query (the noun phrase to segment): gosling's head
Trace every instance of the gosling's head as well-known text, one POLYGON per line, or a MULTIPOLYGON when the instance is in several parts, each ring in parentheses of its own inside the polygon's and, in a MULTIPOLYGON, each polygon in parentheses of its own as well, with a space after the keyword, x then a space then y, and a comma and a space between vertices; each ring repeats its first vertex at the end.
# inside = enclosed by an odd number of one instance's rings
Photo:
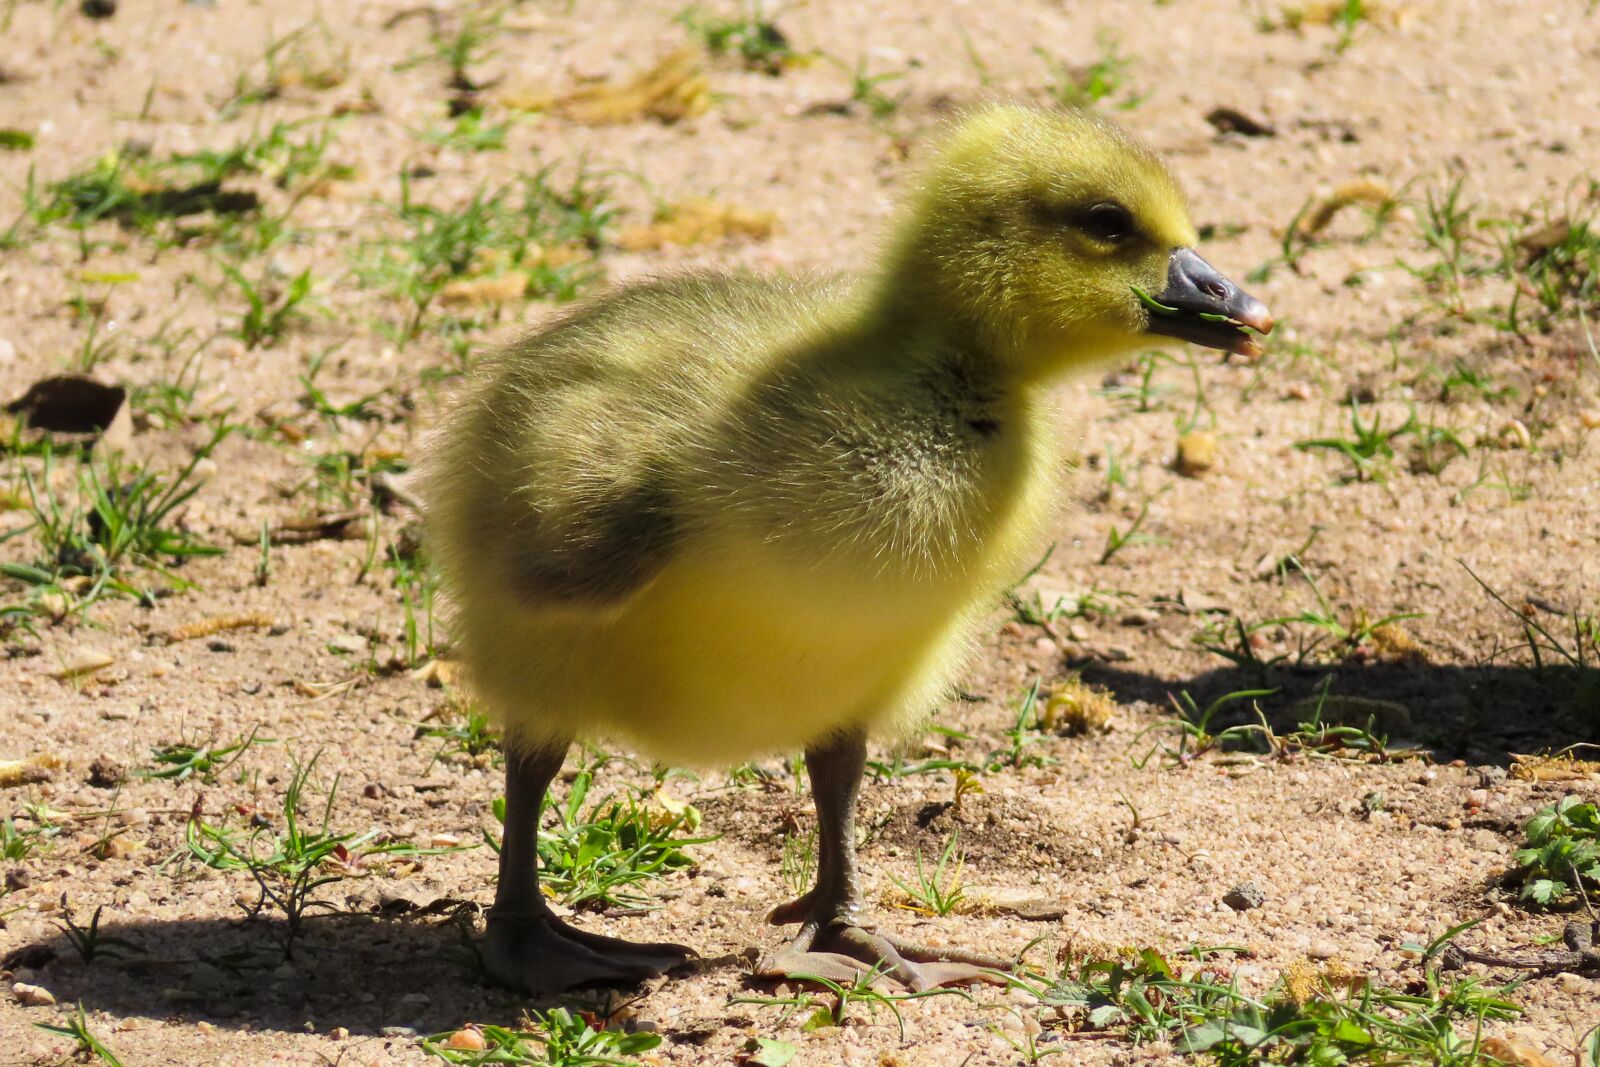
POLYGON ((1226 279, 1193 251, 1197 238, 1183 193, 1156 154, 1109 121, 1086 112, 1047 112, 1016 106, 998 106, 976 113, 957 128, 933 162, 910 202, 891 262, 889 285, 918 305, 920 313, 942 315, 977 330, 980 341, 1030 379, 1161 341, 1152 335, 1174 337, 1230 352, 1257 354, 1260 346, 1241 326, 1268 333, 1274 324, 1265 306, 1226 279))

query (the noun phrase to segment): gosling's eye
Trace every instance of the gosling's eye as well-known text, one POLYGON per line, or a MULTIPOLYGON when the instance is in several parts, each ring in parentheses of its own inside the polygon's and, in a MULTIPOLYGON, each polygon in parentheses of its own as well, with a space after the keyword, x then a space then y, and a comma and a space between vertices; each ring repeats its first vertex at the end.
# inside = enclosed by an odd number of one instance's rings
POLYGON ((1130 236, 1134 227, 1130 212, 1119 203, 1102 203, 1089 207, 1079 218, 1079 227, 1092 238, 1108 243, 1118 243, 1130 236))

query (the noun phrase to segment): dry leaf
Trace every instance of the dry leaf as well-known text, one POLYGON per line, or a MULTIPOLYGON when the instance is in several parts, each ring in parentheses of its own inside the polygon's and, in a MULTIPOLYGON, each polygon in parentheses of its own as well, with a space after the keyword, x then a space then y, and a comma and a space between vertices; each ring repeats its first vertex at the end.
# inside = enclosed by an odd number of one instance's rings
POLYGON ((45 781, 49 779, 53 770, 62 766, 62 760, 51 754, 44 753, 20 760, 0 760, 0 788, 8 788, 45 781))
POLYGON ((1360 992, 1367 984, 1367 978, 1365 974, 1345 964, 1334 962, 1320 967, 1308 960, 1302 959, 1291 963, 1283 973, 1284 987, 1290 998, 1298 1005, 1303 1005, 1329 991, 1360 992))
POLYGON ((1370 635, 1373 647, 1382 659, 1413 662, 1425 662, 1428 657, 1426 649, 1400 623, 1387 623, 1374 629, 1370 635))
POLYGON ((691 832, 699 827, 702 818, 700 812, 694 805, 676 798, 658 788, 652 795, 647 807, 653 827, 665 827, 681 820, 681 828, 691 832))
MULTIPOLYGON (((353 511, 326 515, 315 515, 291 519, 268 529, 268 540, 272 545, 303 544, 319 540, 361 540, 366 539, 368 516, 365 512, 353 511)), ((237 528, 230 533, 237 544, 259 544, 260 528, 237 528)))
POLYGON ((616 244, 626 251, 650 251, 669 245, 688 245, 706 243, 737 237, 758 240, 768 239, 776 230, 776 216, 769 212, 759 212, 718 203, 706 198, 695 198, 664 208, 653 223, 625 228, 617 237, 616 244))
POLYGON ((1522 1041, 1512 1038, 1490 1037, 1483 1040, 1480 1049, 1483 1054, 1498 1062, 1516 1067, 1559 1067, 1556 1063, 1541 1051, 1522 1041))
MULTIPOLYGON (((538 108, 586 125, 604 125, 628 123, 650 118, 669 124, 706 112, 711 102, 710 88, 704 73, 704 56, 698 49, 680 49, 669 54, 653 68, 620 85, 602 81, 578 87, 538 108)), ((501 97, 501 103, 513 106, 510 95, 501 97)))
POLYGON ((439 298, 444 304, 493 304, 504 303, 520 299, 526 293, 528 278, 524 273, 511 272, 502 275, 487 277, 459 279, 448 283, 440 289, 439 298))
POLYGON ((1584 781, 1600 778, 1600 761, 1579 760, 1569 754, 1539 755, 1510 753, 1512 764, 1509 771, 1510 777, 1517 780, 1557 782, 1584 781))
POLYGON ((346 692, 355 685, 355 678, 332 682, 307 682, 299 680, 293 680, 292 686, 296 693, 315 701, 319 701, 346 692))
MULTIPOLYGON (((1300 23, 1307 25, 1332 25, 1336 20, 1346 17, 1350 9, 1349 0, 1314 0, 1300 9, 1300 23)), ((1407 13, 1404 8, 1374 0, 1362 0, 1360 11, 1363 20, 1395 26, 1405 20, 1407 13)))
POLYGON ((1270 123, 1259 120, 1235 108, 1223 106, 1214 109, 1205 116, 1207 122, 1213 126, 1219 133, 1236 133, 1250 137, 1269 137, 1276 136, 1276 130, 1270 123))
POLYGON ((168 637, 171 642, 179 642, 212 635, 221 632, 246 628, 270 629, 274 624, 272 617, 259 613, 215 616, 178 627, 169 633, 168 637))
POLYGON ((460 671, 459 663, 451 660, 434 659, 411 671, 411 677, 434 687, 451 687, 457 684, 460 671))
POLYGON ((1056 922, 1071 912, 1070 906, 1062 901, 1040 896, 1025 889, 966 887, 963 892, 972 903, 972 909, 975 914, 998 916, 1008 916, 1035 922, 1056 922))
POLYGON ((69 654, 57 669, 51 672, 51 677, 61 680, 65 680, 93 673, 116 662, 115 657, 101 651, 92 649, 78 649, 69 654))
POLYGON ((1059 731, 1071 735, 1108 732, 1113 729, 1117 703, 1107 691, 1083 682, 1080 678, 1072 677, 1053 690, 1046 703, 1039 724, 1045 731, 1059 731))
POLYGON ((1322 199, 1301 217, 1296 230, 1304 236, 1313 237, 1321 233, 1344 208, 1354 205, 1363 204, 1373 208, 1380 208, 1393 202, 1393 194, 1386 184, 1370 178, 1362 178, 1339 185, 1331 195, 1322 199))

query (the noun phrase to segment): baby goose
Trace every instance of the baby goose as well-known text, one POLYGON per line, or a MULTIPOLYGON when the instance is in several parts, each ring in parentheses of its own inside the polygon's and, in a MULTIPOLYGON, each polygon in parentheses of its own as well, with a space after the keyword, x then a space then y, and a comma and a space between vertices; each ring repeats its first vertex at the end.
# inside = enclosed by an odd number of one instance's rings
POLYGON ((457 609, 456 636, 475 691, 504 725, 508 743, 505 836, 483 957, 493 979, 536 993, 660 974, 691 954, 676 944, 635 944, 580 931, 550 913, 538 888, 536 838, 541 801, 575 736, 608 736, 668 762, 705 766, 803 748, 820 821, 816 887, 770 913, 773 924, 800 923, 799 937, 757 965, 763 976, 803 971, 848 981, 876 967, 911 989, 971 979, 998 958, 913 945, 864 926, 852 820, 869 735, 894 733, 922 716, 954 681, 983 618, 1036 551, 1054 478, 1055 431, 1043 393, 1052 380, 1167 335, 1242 354, 1260 351, 1241 326, 1269 332, 1271 316, 1192 251, 1197 237, 1174 179, 1151 151, 1102 118, 1000 106, 973 115, 953 133, 907 202, 882 267, 863 281, 693 276, 627 287, 579 308, 489 361, 441 429, 426 484, 430 540, 457 609))

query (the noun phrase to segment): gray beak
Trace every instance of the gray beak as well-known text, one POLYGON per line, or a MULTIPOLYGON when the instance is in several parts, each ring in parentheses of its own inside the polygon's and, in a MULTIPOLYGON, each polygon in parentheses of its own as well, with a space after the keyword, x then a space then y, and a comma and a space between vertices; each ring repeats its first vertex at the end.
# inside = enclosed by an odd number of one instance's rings
POLYGON ((1174 337, 1219 350, 1254 356, 1263 352, 1260 344, 1245 328, 1264 335, 1273 330, 1274 320, 1264 304, 1235 285, 1190 248, 1178 248, 1171 253, 1166 288, 1146 304, 1151 314, 1147 332, 1174 337))

